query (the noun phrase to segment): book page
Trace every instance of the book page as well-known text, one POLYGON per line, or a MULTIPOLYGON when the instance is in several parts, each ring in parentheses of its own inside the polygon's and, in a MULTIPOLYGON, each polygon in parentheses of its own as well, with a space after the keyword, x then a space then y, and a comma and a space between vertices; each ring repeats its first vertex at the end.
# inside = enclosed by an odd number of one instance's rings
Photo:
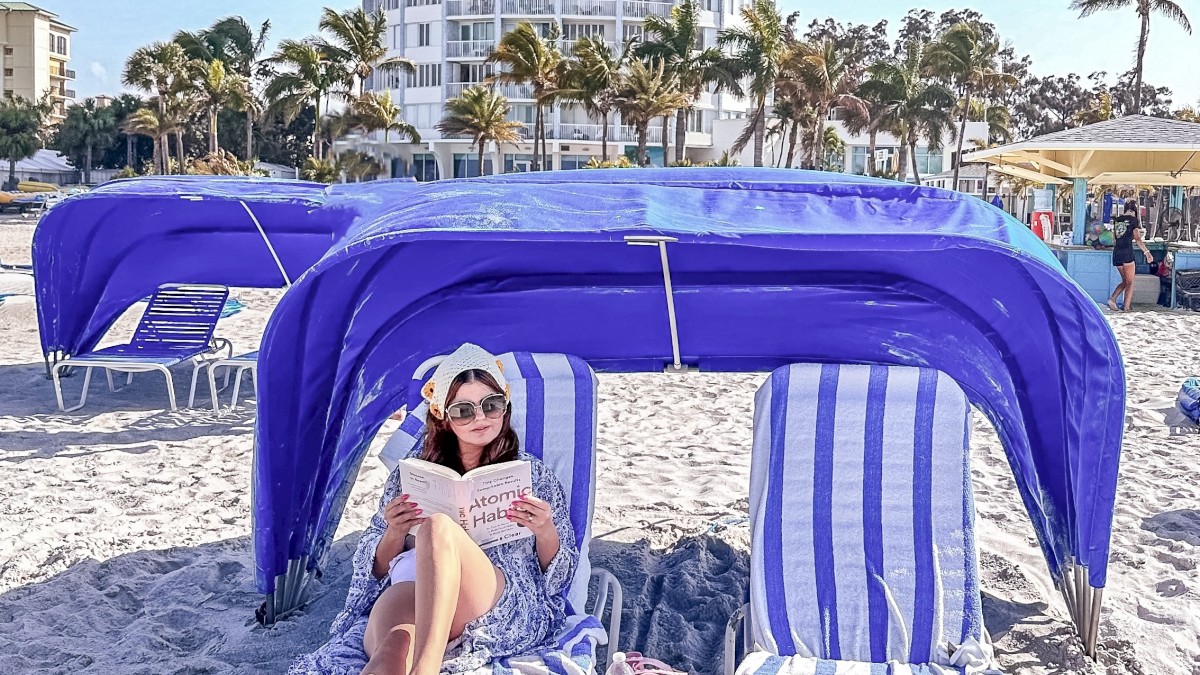
POLYGON ((512 502, 522 495, 531 495, 533 491, 530 464, 524 461, 515 461, 487 467, 469 473, 471 489, 467 513, 468 523, 465 528, 474 541, 484 549, 532 535, 528 529, 507 520, 507 512, 512 502))
MULTIPOLYGON (((438 512, 451 517, 466 529, 468 525, 465 498, 460 502, 456 496, 460 493, 466 494, 466 482, 429 469, 430 463, 419 460, 405 459, 397 466, 400 473, 401 492, 409 495, 409 500, 422 509, 424 518, 438 512)), ((420 527, 415 527, 411 531, 414 535, 420 527)))

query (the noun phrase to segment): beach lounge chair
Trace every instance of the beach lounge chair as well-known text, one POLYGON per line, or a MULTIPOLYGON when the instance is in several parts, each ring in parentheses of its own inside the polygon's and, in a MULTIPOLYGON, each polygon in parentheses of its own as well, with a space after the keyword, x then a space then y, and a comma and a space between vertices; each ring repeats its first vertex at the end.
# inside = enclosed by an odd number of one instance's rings
MULTIPOLYGON (((597 644, 606 644, 609 656, 615 650, 620 630, 622 592, 618 581, 608 571, 592 567, 589 558, 592 514, 594 510, 597 378, 587 363, 576 357, 560 354, 534 354, 518 352, 500 355, 514 404, 513 426, 525 451, 542 459, 556 474, 569 500, 576 540, 580 555, 575 577, 567 596, 569 618, 567 627, 558 637, 558 663, 545 663, 551 673, 585 674, 594 666, 597 644), (591 605, 587 603, 589 582, 595 578, 599 590, 591 605), (606 630, 601 623, 610 601, 609 621, 606 630)), ((427 405, 423 402, 407 415, 381 452, 380 458, 391 470, 423 437, 427 405)), ((427 365, 415 376, 418 380, 432 372, 433 365, 427 365)), ((523 673, 522 665, 537 666, 519 663, 514 659, 508 666, 523 673)))
MULTIPOLYGON (((739 613, 748 625, 740 627, 753 647, 737 669, 738 675, 776 673, 791 675, 822 673, 902 674, 983 673, 992 668, 992 650, 983 626, 969 463, 970 406, 961 388, 948 376, 932 369, 891 366, 797 364, 776 369, 756 393, 750 495, 752 533, 750 601, 739 613)), ((737 614, 726 633, 726 673, 734 673, 737 614)))
POLYGON ((229 291, 225 286, 170 284, 159 287, 151 298, 130 342, 78 355, 54 364, 51 371, 59 409, 68 412, 82 408, 86 403, 93 368, 104 368, 110 391, 117 391, 113 384, 112 371, 128 373, 126 384, 130 384, 134 373, 156 371, 164 373, 171 410, 177 410, 171 367, 189 361, 193 364, 189 403, 194 399, 198 371, 205 363, 206 358, 223 348, 232 351, 232 345, 226 340, 213 338, 213 334, 229 291), (86 371, 79 404, 70 408, 65 407, 61 384, 61 371, 65 368, 82 368, 86 371))

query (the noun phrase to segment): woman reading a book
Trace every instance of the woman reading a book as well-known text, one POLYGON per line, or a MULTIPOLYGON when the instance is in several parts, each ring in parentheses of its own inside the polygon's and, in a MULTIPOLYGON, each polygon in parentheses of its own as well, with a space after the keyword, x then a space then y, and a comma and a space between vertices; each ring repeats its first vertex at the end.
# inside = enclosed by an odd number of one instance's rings
POLYGON ((564 492, 557 478, 539 459, 520 451, 518 438, 510 425, 512 410, 508 386, 497 358, 479 347, 466 343, 440 364, 421 392, 429 406, 424 438, 411 455, 461 473, 515 459, 529 463, 533 494, 512 501, 503 517, 533 534, 481 549, 456 520, 442 513, 428 513, 402 490, 399 466, 388 478, 379 510, 362 536, 354 557, 354 571, 345 609, 333 622, 331 643, 294 663, 291 673, 353 673, 367 659, 363 674, 429 675, 470 671, 500 658, 547 652, 565 620, 564 593, 573 577, 578 557, 564 492))

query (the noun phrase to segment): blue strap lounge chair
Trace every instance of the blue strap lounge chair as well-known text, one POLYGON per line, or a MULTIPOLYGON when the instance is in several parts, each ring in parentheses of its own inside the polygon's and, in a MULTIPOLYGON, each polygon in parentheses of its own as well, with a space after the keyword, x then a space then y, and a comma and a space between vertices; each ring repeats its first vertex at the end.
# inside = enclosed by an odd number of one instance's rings
MULTIPOLYGON (((619 634, 623 599, 620 584, 610 572, 590 566, 589 553, 592 534, 591 523, 595 500, 597 409, 597 377, 588 364, 577 357, 559 354, 517 352, 499 355, 510 388, 514 412, 511 422, 523 450, 542 459, 558 478, 569 502, 579 560, 574 579, 567 594, 568 608, 576 610, 559 638, 560 662, 546 664, 552 672, 576 673, 584 662, 593 667, 596 646, 606 640, 609 655, 615 650, 619 634), (588 604, 588 586, 593 577, 597 582, 597 596, 588 604), (602 623, 606 607, 610 610, 607 630, 602 623), (584 626, 593 626, 594 630, 582 632, 584 626)), ((392 469, 422 440, 428 404, 422 403, 409 413, 381 451, 380 459, 392 469)), ((431 372, 437 360, 430 360, 415 376, 420 381, 431 372)))
MULTIPOLYGON (((995 666, 983 622, 974 527, 974 506, 969 467, 970 406, 963 391, 950 377, 932 369, 888 366, 795 364, 775 370, 756 394, 750 496, 752 532, 750 602, 742 611, 748 653, 737 673, 934 675, 989 672, 995 666)), ((726 635, 726 672, 733 673, 737 614, 726 635)))
POLYGON ((135 372, 157 371, 165 375, 171 411, 177 409, 171 367, 189 361, 193 364, 190 399, 194 398, 197 376, 207 357, 222 348, 233 349, 228 341, 212 337, 229 291, 225 286, 169 284, 160 286, 153 295, 129 343, 107 347, 73 357, 53 364, 52 373, 59 410, 68 411, 77 410, 86 404, 93 368, 104 368, 110 391, 117 391, 113 384, 112 371, 128 373, 127 385, 135 372), (79 404, 71 408, 65 407, 61 384, 61 371, 65 368, 85 368, 85 375, 79 404))

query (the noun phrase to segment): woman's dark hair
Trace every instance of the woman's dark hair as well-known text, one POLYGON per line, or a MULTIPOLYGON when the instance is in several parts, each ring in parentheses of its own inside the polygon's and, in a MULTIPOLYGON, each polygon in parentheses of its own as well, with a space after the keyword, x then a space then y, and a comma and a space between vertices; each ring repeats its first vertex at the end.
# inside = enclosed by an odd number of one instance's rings
POLYGON ((1124 207, 1124 212, 1136 212, 1137 208, 1137 205, 1135 201, 1130 200, 1125 202, 1124 207))
MULTIPOLYGON (((458 438, 451 429, 448 417, 440 420, 428 414, 421 456, 422 459, 439 464, 460 473, 465 472, 459 449, 458 438)), ((484 449, 480 462, 480 466, 518 459, 519 440, 511 425, 512 407, 510 403, 505 413, 500 434, 484 449)), ((454 379, 450 386, 445 400, 446 404, 451 403, 461 387, 470 382, 480 382, 496 392, 504 393, 492 375, 480 370, 469 370, 462 373, 454 379)))

